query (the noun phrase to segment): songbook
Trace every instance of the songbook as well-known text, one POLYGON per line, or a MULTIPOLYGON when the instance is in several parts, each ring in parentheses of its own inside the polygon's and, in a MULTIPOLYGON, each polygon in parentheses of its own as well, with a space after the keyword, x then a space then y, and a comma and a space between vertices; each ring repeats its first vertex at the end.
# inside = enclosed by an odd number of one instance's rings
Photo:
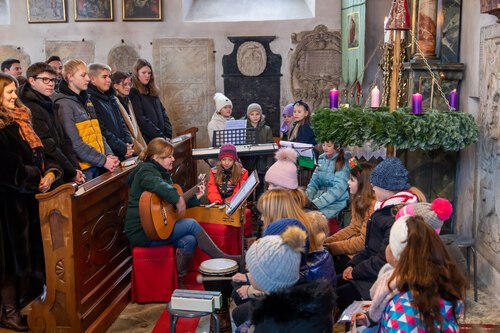
POLYGON ((286 148, 293 148, 299 155, 298 160, 298 164, 303 167, 312 169, 315 167, 316 163, 314 151, 314 145, 305 143, 285 141, 280 141, 281 147, 286 148))
POLYGON ((253 171, 249 176, 247 180, 246 180, 238 191, 233 197, 230 202, 226 206, 226 215, 231 216, 238 208, 250 195, 255 189, 259 183, 259 178, 257 174, 257 171, 253 171))

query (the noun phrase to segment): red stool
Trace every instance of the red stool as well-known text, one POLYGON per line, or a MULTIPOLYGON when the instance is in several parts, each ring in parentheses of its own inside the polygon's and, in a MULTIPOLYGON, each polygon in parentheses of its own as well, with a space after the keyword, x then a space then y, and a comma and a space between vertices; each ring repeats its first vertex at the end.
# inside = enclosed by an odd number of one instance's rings
POLYGON ((132 302, 142 303, 153 302, 169 302, 174 289, 178 286, 175 256, 175 247, 171 245, 164 245, 152 247, 134 247, 132 251, 132 265, 131 292, 132 302))
MULTIPOLYGON (((241 228, 222 224, 200 222, 200 224, 214 242, 221 250, 227 254, 236 255, 241 254, 241 228)), ((197 248, 190 266, 190 271, 197 271, 202 262, 211 258, 198 247, 197 248)))

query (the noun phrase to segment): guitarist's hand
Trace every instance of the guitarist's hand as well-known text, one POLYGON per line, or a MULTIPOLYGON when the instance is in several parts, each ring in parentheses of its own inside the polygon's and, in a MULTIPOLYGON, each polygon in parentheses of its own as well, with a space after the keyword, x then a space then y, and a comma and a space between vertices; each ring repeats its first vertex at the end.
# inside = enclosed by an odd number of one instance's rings
POLYGON ((197 186, 198 188, 196 195, 196 196, 199 200, 205 193, 206 188, 204 183, 202 183, 197 186))
POLYGON ((183 217, 185 215, 186 209, 186 204, 184 199, 181 195, 179 198, 179 200, 176 205, 176 209, 179 216, 183 217))

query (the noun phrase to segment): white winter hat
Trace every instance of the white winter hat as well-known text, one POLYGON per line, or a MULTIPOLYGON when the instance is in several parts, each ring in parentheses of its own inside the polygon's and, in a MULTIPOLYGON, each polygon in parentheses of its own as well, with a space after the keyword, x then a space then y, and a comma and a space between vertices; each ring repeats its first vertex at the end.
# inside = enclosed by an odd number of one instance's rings
POLYGON ((221 93, 217 92, 214 96, 214 100, 216 105, 216 111, 219 112, 224 106, 228 105, 232 107, 233 105, 231 101, 231 100, 221 93))

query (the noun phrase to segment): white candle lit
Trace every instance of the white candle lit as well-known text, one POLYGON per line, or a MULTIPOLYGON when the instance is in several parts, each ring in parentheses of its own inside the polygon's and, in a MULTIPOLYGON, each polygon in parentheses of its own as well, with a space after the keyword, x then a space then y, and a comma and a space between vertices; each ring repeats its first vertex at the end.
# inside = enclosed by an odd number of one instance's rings
POLYGON ((376 85, 372 90, 371 93, 371 107, 375 108, 380 106, 380 91, 376 85))

